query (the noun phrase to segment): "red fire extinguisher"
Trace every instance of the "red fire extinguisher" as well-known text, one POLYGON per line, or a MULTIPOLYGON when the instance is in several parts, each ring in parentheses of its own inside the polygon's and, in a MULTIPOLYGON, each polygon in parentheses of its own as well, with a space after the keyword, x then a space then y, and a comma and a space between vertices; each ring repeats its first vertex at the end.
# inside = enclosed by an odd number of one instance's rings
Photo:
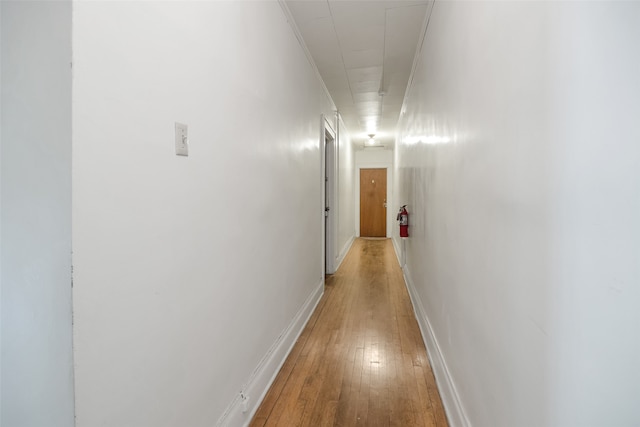
POLYGON ((404 205, 400 208, 399 212, 397 216, 397 220, 399 221, 400 229, 400 237, 408 237, 408 217, 409 215, 406 209, 406 205, 404 205))

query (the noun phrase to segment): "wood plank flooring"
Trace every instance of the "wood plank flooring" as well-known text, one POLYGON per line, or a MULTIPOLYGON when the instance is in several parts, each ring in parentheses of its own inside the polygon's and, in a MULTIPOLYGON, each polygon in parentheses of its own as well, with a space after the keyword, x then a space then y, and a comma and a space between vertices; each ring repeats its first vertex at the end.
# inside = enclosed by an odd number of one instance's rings
POLYGON ((357 239, 337 273, 327 278, 323 297, 252 420, 250 426, 447 426, 447 421, 419 329, 390 239, 357 239))

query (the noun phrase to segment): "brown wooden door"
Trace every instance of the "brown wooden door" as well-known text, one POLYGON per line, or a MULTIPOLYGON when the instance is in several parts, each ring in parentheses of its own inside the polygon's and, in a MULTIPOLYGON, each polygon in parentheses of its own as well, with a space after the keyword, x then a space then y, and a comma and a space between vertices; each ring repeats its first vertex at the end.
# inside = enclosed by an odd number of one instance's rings
POLYGON ((385 168, 380 169, 360 169, 360 236, 365 237, 386 237, 386 201, 387 187, 386 178, 387 172, 385 168))

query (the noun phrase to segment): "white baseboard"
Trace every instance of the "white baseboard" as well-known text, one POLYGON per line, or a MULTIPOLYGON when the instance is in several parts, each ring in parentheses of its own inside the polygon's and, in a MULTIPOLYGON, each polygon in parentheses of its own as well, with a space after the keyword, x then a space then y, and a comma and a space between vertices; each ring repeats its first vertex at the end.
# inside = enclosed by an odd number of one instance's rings
POLYGON ((314 290, 291 322, 280 335, 260 362, 256 368, 242 391, 244 395, 248 396, 247 411, 242 413, 242 404, 240 395, 235 396, 233 400, 216 424, 217 427, 227 427, 248 426, 251 420, 293 347, 319 302, 324 292, 324 284, 321 280, 314 290))
POLYGON ((400 266, 403 267, 403 257, 402 250, 400 246, 401 242, 402 242, 400 237, 393 237, 391 238, 393 245, 394 249, 400 266))
POLYGON ((336 259, 335 266, 335 270, 333 271, 337 271, 350 249, 352 245, 355 240, 355 235, 349 239, 340 252, 337 258, 336 259))
POLYGON ((423 340, 427 349, 428 355, 434 374, 447 416, 450 427, 470 427, 470 423, 463 408, 456 388, 435 336, 421 300, 415 289, 415 288, 406 265, 403 269, 405 282, 413 305, 415 314, 420 328, 423 340))

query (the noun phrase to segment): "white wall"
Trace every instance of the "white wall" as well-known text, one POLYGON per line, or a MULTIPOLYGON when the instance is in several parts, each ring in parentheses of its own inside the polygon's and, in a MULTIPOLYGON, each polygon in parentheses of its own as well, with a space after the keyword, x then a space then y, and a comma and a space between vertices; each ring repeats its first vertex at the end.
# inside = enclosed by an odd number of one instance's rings
POLYGON ((1 225, 2 230, 1 285, 1 325, 2 417, 0 422, 4 426, 71 426, 74 422, 73 397, 71 301, 71 2, 35 2, 2 1, 1 6, 1 87, 2 91, 1 108, 1 225))
MULTIPOLYGON (((74 4, 73 169, 73 212, 76 411, 78 426, 212 426, 217 420, 234 425, 247 421, 229 414, 231 403, 249 382, 310 297, 321 291, 322 189, 320 142, 321 113, 334 118, 332 106, 277 2, 79 2, 74 4), (174 121, 189 125, 190 157, 177 157, 174 152, 174 121)), ((250 405, 256 404, 260 396, 252 395, 250 405)))
POLYGON ((636 365, 640 357, 640 220, 640 131, 636 123, 640 112, 640 49, 640 4, 632 2, 436 2, 406 104, 397 149, 397 198, 408 202, 411 214, 406 273, 439 381, 453 425, 494 426, 624 426, 640 424, 640 371, 636 365))
POLYGON ((360 237, 360 169, 367 168, 387 168, 387 203, 386 236, 391 237, 399 232, 394 230, 394 226, 397 209, 393 194, 394 182, 394 151, 385 149, 373 148, 366 148, 355 152, 355 178, 354 182, 355 188, 354 197, 355 209, 355 213, 354 217, 356 230, 356 235, 360 237))
POLYGON ((2 5, 0 2, 0 426, 2 423, 2 408, 3 404, 2 393, 2 383, 3 385, 2 376, 2 330, 3 332, 2 323, 2 259, 2 222, 1 218, 2 206, 2 99, 1 95, 2 91, 2 18, 2 5))
POLYGON ((338 196, 338 231, 337 258, 336 267, 339 265, 346 255, 356 234, 354 223, 355 208, 354 197, 355 157, 354 148, 346 128, 341 120, 339 120, 339 138, 338 161, 338 183, 339 187, 338 196))
POLYGON ((2 374, 2 334, 3 330, 2 325, 2 317, 3 319, 2 310, 2 247, 3 243, 2 238, 2 222, 1 218, 2 206, 2 102, 3 104, 1 95, 2 91, 2 22, 2 5, 0 2, 0 426, 2 423, 2 408, 3 404, 2 391, 2 383, 3 385, 2 374))

